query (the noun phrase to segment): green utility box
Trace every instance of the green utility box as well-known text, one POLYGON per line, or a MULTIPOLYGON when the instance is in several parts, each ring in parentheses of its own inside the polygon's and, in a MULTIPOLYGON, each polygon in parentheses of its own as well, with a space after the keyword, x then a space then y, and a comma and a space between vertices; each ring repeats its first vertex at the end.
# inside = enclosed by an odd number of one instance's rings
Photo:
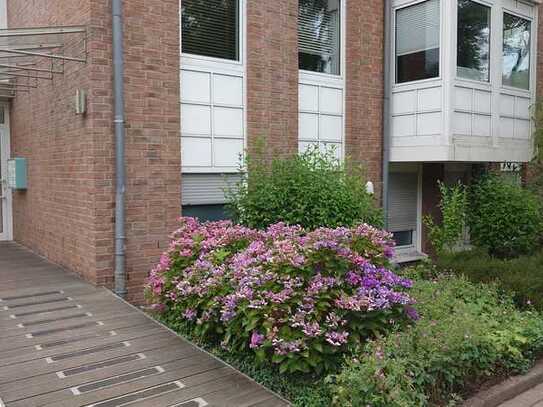
POLYGON ((8 187, 14 190, 27 190, 27 162, 25 158, 13 158, 8 160, 7 167, 7 175, 8 187))

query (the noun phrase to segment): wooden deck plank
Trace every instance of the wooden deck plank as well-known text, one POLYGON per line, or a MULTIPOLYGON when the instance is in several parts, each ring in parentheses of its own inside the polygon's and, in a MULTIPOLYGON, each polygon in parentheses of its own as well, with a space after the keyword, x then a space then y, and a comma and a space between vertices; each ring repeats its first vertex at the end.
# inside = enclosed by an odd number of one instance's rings
POLYGON ((105 289, 95 287, 13 243, 0 243, 0 381, 0 401, 7 407, 79 407, 97 403, 96 407, 112 407, 129 401, 131 407, 169 407, 187 401, 208 397, 208 405, 240 407, 265 403, 261 406, 287 406, 287 403, 217 359, 209 355, 152 320, 138 309, 124 302, 105 289))

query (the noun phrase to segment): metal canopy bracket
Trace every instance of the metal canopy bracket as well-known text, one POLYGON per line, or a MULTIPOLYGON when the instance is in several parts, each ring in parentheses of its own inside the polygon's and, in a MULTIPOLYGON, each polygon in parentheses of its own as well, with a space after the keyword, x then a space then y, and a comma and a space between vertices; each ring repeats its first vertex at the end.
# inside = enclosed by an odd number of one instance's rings
POLYGON ((36 88, 41 80, 52 80, 55 75, 65 74, 69 62, 81 64, 87 62, 87 28, 83 26, 70 26, 60 27, 40 27, 13 29, 0 29, 0 97, 14 98, 18 92, 27 92, 32 88, 36 88))

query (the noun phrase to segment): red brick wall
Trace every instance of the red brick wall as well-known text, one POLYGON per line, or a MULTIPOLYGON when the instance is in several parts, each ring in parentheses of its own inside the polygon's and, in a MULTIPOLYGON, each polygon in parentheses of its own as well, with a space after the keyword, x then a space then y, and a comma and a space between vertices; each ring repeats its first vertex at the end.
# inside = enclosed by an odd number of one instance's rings
MULTIPOLYGON (((444 164, 438 163, 423 163, 422 186, 422 216, 430 215, 437 223, 441 222, 441 214, 438 206, 440 199, 440 195, 438 181, 444 181, 444 164)), ((429 254, 433 254, 433 249, 430 242, 427 228, 423 224, 422 231, 422 252, 429 254)))
POLYGON ((179 83, 180 77, 179 0, 125 0, 125 39, 127 138, 127 263, 129 300, 141 300, 141 285, 160 254, 167 247, 169 234, 174 230, 177 218, 181 213, 181 168, 179 83))
POLYGON ((379 0, 347 1, 346 28, 346 137, 346 155, 355 161, 364 163, 367 170, 367 177, 376 185, 376 196, 381 196, 382 168, 382 137, 383 131, 382 116, 384 89, 383 73, 384 7, 384 0, 379 0))
MULTIPOLYGON (((58 77, 52 82, 41 82, 39 90, 15 98, 11 115, 13 154, 29 159, 29 187, 27 192, 16 194, 14 202, 14 219, 15 239, 56 262, 83 275, 93 283, 111 285, 114 260, 114 138, 112 124, 111 1, 85 0, 67 2, 63 0, 11 0, 8 9, 10 27, 83 24, 89 27, 88 65, 69 64, 66 74, 58 77), (88 90, 88 113, 84 117, 73 114, 71 103, 77 87, 88 90)), ((129 299, 137 302, 142 299, 141 287, 143 280, 165 246, 180 211, 179 39, 178 0, 132 0, 125 3, 126 147, 127 168, 126 209, 127 264, 129 299)))
POLYGON ((250 151, 259 137, 266 142, 266 153, 291 154, 298 152, 298 45, 297 24, 298 0, 279 0, 273 1, 247 0, 247 101, 248 143, 250 151))
MULTIPOLYGON (((14 219, 14 238, 52 260, 83 275, 91 281, 96 281, 94 249, 94 184, 94 170, 93 139, 89 136, 92 128, 94 105, 89 106, 90 112, 86 117, 74 115, 72 103, 76 88, 89 88, 90 65, 68 63, 65 68, 65 74, 56 76, 52 81, 42 80, 38 89, 19 94, 13 102, 11 112, 11 135, 12 155, 28 158, 29 181, 28 192, 15 192, 13 205, 14 219)), ((81 0, 66 2, 62 0, 10 0, 8 6, 8 27, 88 24, 90 20, 90 0, 81 0)))

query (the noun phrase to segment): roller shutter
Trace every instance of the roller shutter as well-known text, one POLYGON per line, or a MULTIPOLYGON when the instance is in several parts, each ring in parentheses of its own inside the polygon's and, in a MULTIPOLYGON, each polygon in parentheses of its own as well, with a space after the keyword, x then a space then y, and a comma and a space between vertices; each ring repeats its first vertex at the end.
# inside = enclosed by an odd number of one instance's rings
POLYGON ((223 204, 227 202, 225 195, 225 188, 233 186, 240 180, 240 176, 236 174, 183 174, 182 179, 182 205, 202 205, 223 204))
POLYGON ((418 173, 393 173, 390 174, 389 185, 389 212, 388 217, 389 227, 389 231, 394 232, 417 230, 418 206, 418 173))

